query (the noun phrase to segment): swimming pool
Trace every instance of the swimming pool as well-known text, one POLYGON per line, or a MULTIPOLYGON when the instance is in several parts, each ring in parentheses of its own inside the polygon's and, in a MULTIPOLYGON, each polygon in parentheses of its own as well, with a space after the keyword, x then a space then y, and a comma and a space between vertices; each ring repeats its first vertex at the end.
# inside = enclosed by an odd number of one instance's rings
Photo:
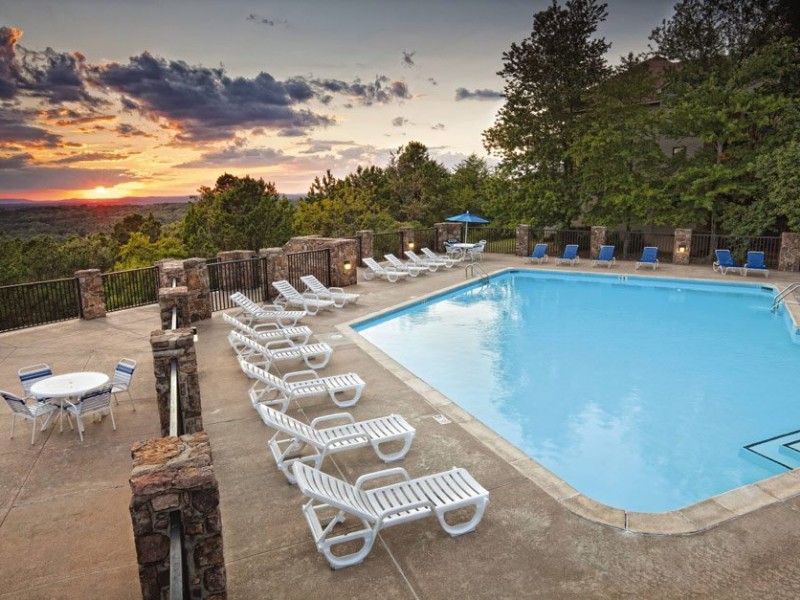
POLYGON ((492 278, 488 285, 473 284, 353 326, 362 336, 579 491, 600 502, 630 511, 655 512, 673 510, 786 470, 777 464, 800 465, 788 450, 758 444, 754 453, 745 446, 800 429, 800 413, 796 390, 800 389, 800 345, 784 314, 769 311, 774 290, 765 286, 629 276, 513 271, 492 278), (769 459, 772 453, 781 456, 778 462, 769 459))

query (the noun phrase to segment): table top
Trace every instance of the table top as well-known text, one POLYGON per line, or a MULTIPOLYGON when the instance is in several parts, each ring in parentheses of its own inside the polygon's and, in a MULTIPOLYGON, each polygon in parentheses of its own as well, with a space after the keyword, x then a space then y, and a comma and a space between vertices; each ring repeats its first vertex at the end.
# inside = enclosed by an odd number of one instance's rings
POLYGON ((37 397, 60 398, 65 397, 78 396, 84 393, 97 388, 109 382, 109 376, 104 373, 96 372, 74 372, 49 377, 36 382, 31 387, 31 394, 37 397))
POLYGON ((474 248, 477 244, 473 243, 456 243, 450 245, 453 246, 457 248, 468 249, 474 248))

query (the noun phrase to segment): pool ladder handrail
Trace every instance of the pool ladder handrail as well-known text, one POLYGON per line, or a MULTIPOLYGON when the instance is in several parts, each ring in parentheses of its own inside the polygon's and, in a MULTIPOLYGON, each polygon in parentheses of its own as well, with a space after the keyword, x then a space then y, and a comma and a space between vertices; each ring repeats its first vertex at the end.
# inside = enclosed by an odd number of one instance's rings
POLYGON ((773 313, 776 310, 781 300, 796 290, 800 289, 800 283, 794 282, 781 292, 774 298, 773 303, 770 309, 773 313))
POLYGON ((465 268, 465 277, 467 280, 470 276, 474 277, 478 276, 485 283, 489 283, 489 277, 485 270, 479 265, 474 262, 468 264, 465 268))

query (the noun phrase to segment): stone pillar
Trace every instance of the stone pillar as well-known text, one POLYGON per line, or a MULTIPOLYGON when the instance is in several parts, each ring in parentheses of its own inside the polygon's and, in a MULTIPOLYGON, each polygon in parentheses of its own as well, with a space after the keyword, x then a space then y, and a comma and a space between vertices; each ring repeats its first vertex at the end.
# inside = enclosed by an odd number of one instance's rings
POLYGON ((786 232, 781 233, 781 243, 778 269, 785 271, 796 271, 800 270, 800 233, 786 232))
POLYGON ((191 315, 189 309, 189 299, 188 288, 184 286, 168 287, 159 289, 159 301, 161 324, 162 330, 168 330, 172 329, 172 318, 173 308, 177 307, 177 323, 176 328, 185 328, 191 326, 191 315))
POLYGON ((182 544, 185 581, 189 586, 184 598, 224 600, 227 596, 221 517, 219 506, 219 492, 212 461, 211 448, 205 431, 178 437, 168 437, 135 443, 132 448, 133 468, 129 482, 132 494, 129 508, 132 520, 142 596, 143 600, 160 600, 169 596, 170 568, 170 522, 176 514, 182 526, 182 544))
POLYGON ((605 244, 606 240, 607 228, 602 226, 591 226, 590 243, 590 257, 593 259, 599 255, 600 247, 605 244))
POLYGON ((462 240, 462 224, 457 222, 444 222, 442 223, 437 223, 433 226, 437 229, 437 247, 435 251, 440 253, 445 251, 444 242, 450 239, 462 240))
POLYGON ((357 244, 356 240, 343 238, 332 240, 324 245, 331 250, 331 286, 344 287, 357 284, 357 269, 358 257, 357 244))
POLYGON ((192 258, 184 260, 166 259, 157 262, 160 287, 172 287, 174 278, 177 286, 187 286, 189 299, 189 309, 192 322, 211 318, 212 314, 210 292, 210 285, 206 260, 202 258, 192 258))
POLYGON ((166 331, 160 330, 151 332, 150 341, 153 358, 157 400, 162 436, 169 436, 170 412, 170 384, 172 359, 177 360, 178 400, 179 423, 182 423, 182 432, 195 433, 203 430, 200 392, 196 354, 192 329, 184 328, 166 331))
POLYGON ((692 229, 675 229, 674 233, 673 256, 673 263, 680 265, 688 265, 690 262, 692 237, 692 229))
POLYGON ((81 306, 81 315, 83 319, 89 320, 106 316, 106 309, 102 275, 99 269, 88 269, 75 272, 75 276, 78 280, 81 306))
POLYGON ((372 257, 374 250, 374 232, 371 230, 360 230, 355 234, 360 238, 361 248, 361 257, 372 257))
POLYGON ((516 227, 516 256, 521 256, 525 257, 529 255, 531 246, 532 236, 532 229, 531 225, 525 224, 521 224, 516 227))
MULTIPOLYGON (((412 249, 412 244, 414 244, 415 240, 415 233, 414 228, 410 227, 402 227, 398 230, 402 233, 402 243, 403 253, 406 250, 412 249)), ((399 256, 400 259, 405 260, 405 256, 402 252, 399 256)), ((417 250, 416 246, 414 246, 413 249, 417 250)))
POLYGON ((266 269, 267 271, 267 284, 265 288, 269 297, 271 300, 276 293, 271 283, 278 280, 287 280, 289 276, 288 267, 288 262, 283 248, 269 248, 259 250, 259 257, 266 257, 267 261, 266 269))

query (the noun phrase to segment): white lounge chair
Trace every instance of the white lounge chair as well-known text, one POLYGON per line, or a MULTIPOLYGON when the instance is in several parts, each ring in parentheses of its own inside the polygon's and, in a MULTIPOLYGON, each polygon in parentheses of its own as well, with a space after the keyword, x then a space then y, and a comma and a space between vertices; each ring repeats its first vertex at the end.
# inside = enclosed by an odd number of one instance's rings
POLYGON ((286 340, 276 340, 262 344, 241 334, 237 331, 232 330, 228 336, 229 343, 235 348, 241 348, 237 352, 238 356, 267 370, 273 362, 302 359, 308 367, 313 369, 324 368, 329 361, 332 354, 332 349, 328 344, 322 343, 309 344, 297 346, 286 340))
POLYGON ((313 275, 307 275, 300 278, 302 282, 306 285, 308 290, 316 294, 319 298, 332 300, 337 308, 343 307, 347 302, 354 303, 358 301, 360 294, 346 292, 340 287, 332 287, 328 288, 313 275))
POLYGON ((279 407, 281 412, 286 412, 290 401, 302 398, 326 395, 340 408, 351 407, 359 401, 366 383, 356 373, 350 373, 321 377, 313 370, 291 372, 279 377, 241 358, 240 365, 244 373, 255 380, 247 392, 254 407, 261 403, 279 407))
POLYGON ((262 323, 251 326, 224 312, 222 318, 227 323, 243 334, 263 344, 269 341, 280 340, 290 340, 297 345, 307 344, 313 332, 308 326, 282 327, 275 323, 262 323))
POLYGON ((389 462, 401 459, 407 454, 415 434, 415 430, 402 416, 394 414, 369 420, 356 422, 350 413, 337 413, 316 418, 308 425, 261 403, 256 407, 265 424, 278 431, 268 442, 278 467, 291 483, 297 483, 290 467, 296 463, 314 463, 314 469, 318 469, 326 456, 339 452, 371 446, 378 457, 385 462, 389 462), (381 444, 402 442, 402 448, 393 452, 383 452, 381 444), (318 425, 333 421, 345 421, 337 425, 319 429, 318 425), (300 455, 306 449, 310 450, 312 454, 300 455), (280 438, 281 434, 288 437, 280 438))
POLYGON ((390 253, 383 256, 389 263, 393 267, 399 271, 408 272, 411 277, 416 277, 421 273, 429 272, 428 267, 422 267, 405 263, 399 259, 393 254, 390 253))
POLYGON ((428 269, 431 272, 436 272, 440 266, 444 266, 444 263, 440 261, 432 261, 429 259, 423 258, 418 255, 412 250, 408 250, 403 253, 410 260, 413 265, 428 269))
POLYGON ((432 262, 439 261, 447 268, 451 268, 459 261, 455 259, 447 257, 440 256, 427 247, 422 247, 421 252, 432 262))
POLYGON ((331 309, 335 306, 333 301, 320 299, 314 292, 305 292, 301 294, 289 281, 285 280, 272 281, 272 286, 279 292, 279 296, 275 300, 275 304, 285 309, 289 305, 302 307, 309 315, 316 315, 321 309, 331 309))
POLYGON ((364 279, 368 281, 376 277, 388 280, 390 282, 395 282, 401 279, 409 276, 409 272, 399 270, 393 267, 382 267, 373 257, 363 257, 362 261, 368 269, 364 273, 364 279))
POLYGON ((462 467, 412 480, 404 468, 393 468, 360 476, 354 485, 310 467, 300 462, 294 462, 292 469, 300 491, 310 499, 302 508, 318 550, 326 557, 333 570, 361 563, 369 553, 380 529, 430 516, 436 516, 441 527, 453 537, 473 531, 481 520, 489 501, 489 493, 462 467), (473 515, 466 521, 453 525, 446 521, 445 516, 452 511, 468 507, 474 509, 473 515), (347 514, 361 521, 363 528, 333 535, 335 526, 344 522, 347 514), (364 545, 356 551, 345 555, 335 555, 332 550, 336 545, 361 540, 364 545), (400 482, 364 490, 365 484, 381 477, 403 477, 400 482))
POLYGON ((237 292, 230 295, 231 300, 240 307, 240 311, 234 315, 242 317, 249 326, 254 322, 274 322, 282 327, 295 326, 299 320, 306 316, 306 311, 286 311, 277 306, 271 305, 259 305, 240 292, 237 292))

